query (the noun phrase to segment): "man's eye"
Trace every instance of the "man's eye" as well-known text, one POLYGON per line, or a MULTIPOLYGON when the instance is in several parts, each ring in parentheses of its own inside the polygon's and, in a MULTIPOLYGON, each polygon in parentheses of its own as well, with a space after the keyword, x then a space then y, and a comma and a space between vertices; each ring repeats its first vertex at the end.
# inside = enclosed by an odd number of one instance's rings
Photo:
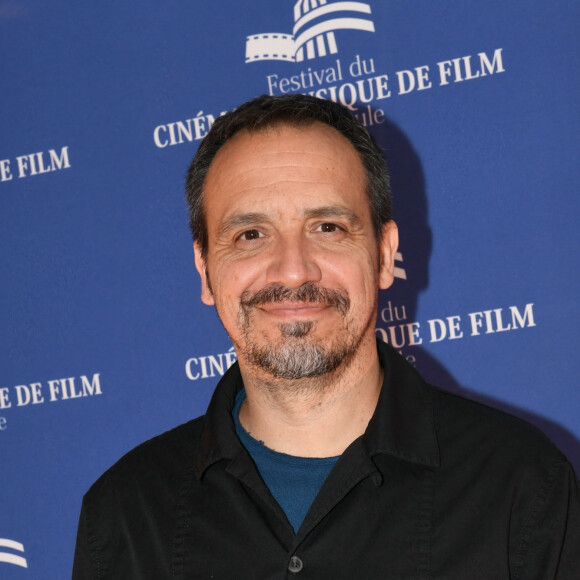
POLYGON ((258 239, 264 235, 258 230, 254 229, 251 230, 248 230, 242 233, 239 239, 246 241, 249 241, 258 239))
POLYGON ((342 229, 337 224, 333 223, 324 223, 319 225, 316 229, 316 231, 320 231, 324 233, 330 233, 337 232, 335 231, 342 229))

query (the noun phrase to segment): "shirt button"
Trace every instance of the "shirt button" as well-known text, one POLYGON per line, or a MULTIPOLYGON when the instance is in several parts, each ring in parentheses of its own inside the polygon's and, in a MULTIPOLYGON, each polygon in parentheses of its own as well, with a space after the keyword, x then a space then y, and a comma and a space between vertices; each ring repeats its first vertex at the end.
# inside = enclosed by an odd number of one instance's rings
POLYGON ((295 574, 300 572, 303 568, 303 564, 302 560, 298 557, 296 556, 292 556, 289 562, 288 569, 290 572, 295 574))

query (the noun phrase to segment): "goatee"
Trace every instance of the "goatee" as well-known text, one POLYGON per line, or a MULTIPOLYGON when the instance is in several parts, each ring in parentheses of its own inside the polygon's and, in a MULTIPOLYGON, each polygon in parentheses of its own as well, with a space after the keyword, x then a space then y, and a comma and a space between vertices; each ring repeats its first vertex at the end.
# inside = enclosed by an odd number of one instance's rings
POLYGON ((296 302, 312 303, 333 307, 345 318, 350 306, 350 300, 345 292, 323 288, 314 283, 306 283, 295 290, 278 284, 268 286, 254 293, 244 292, 241 297, 239 317, 246 345, 244 353, 248 361, 276 378, 285 379, 298 379, 321 376, 333 372, 342 364, 346 364, 357 348, 361 338, 352 336, 347 327, 341 327, 341 334, 345 338, 332 342, 326 347, 321 340, 310 336, 317 324, 313 321, 298 321, 279 324, 281 338, 274 343, 266 345, 257 344, 252 329, 252 315, 255 307, 273 303, 296 302))

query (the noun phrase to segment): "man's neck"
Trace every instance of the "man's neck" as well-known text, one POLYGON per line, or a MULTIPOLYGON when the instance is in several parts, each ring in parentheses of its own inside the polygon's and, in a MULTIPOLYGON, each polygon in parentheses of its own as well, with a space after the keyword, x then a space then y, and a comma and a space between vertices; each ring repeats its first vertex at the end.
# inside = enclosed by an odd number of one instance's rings
POLYGON ((383 373, 379 363, 376 344, 373 340, 371 351, 368 347, 360 349, 347 366, 341 365, 333 372, 321 377, 293 380, 275 380, 254 372, 240 361, 240 366, 247 396, 240 410, 239 417, 242 426, 255 438, 264 442, 267 447, 286 454, 305 457, 328 457, 340 455, 352 441, 363 434, 374 412, 382 385, 383 373))

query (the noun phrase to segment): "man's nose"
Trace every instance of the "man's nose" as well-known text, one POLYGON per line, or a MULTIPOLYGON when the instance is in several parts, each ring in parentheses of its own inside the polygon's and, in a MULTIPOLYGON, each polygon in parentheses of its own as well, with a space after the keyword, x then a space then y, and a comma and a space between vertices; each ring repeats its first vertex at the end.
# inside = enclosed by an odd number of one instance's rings
POLYGON ((315 253, 303 236, 294 236, 287 238, 278 240, 274 249, 273 255, 267 271, 267 283, 272 284, 277 283, 282 284, 290 288, 297 288, 308 282, 319 282, 321 278, 321 271, 315 258, 315 253))

